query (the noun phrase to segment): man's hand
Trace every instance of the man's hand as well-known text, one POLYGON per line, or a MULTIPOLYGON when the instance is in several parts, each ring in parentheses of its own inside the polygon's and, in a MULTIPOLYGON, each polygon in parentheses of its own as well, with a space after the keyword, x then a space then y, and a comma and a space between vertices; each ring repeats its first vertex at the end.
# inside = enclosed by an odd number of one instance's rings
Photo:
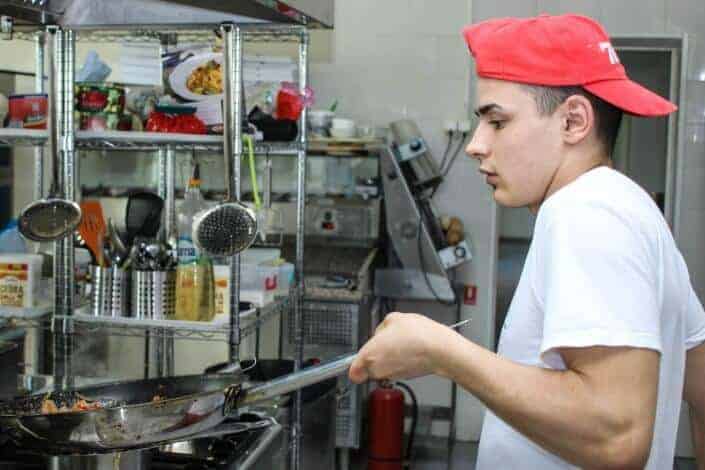
POLYGON ((373 379, 405 379, 418 377, 430 374, 438 373, 437 355, 438 345, 443 345, 446 338, 450 335, 458 335, 453 330, 424 316, 415 314, 391 313, 386 316, 384 321, 378 326, 373 337, 359 352, 356 359, 350 368, 349 377, 354 383, 361 383, 373 379))

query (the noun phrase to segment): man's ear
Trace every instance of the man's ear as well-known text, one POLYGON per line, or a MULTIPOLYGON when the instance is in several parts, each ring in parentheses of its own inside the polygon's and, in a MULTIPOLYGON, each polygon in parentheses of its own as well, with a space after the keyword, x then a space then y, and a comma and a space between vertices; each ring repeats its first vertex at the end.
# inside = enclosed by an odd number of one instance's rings
POLYGON ((589 100, 585 96, 579 95, 572 95, 564 101, 561 106, 562 110, 561 132, 566 143, 574 145, 579 143, 587 137, 595 126, 595 117, 593 108, 589 100))

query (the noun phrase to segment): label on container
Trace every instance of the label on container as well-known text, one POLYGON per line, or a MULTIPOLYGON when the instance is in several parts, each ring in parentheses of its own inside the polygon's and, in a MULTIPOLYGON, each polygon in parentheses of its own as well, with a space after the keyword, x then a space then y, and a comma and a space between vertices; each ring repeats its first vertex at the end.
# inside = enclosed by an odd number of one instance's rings
POLYGON ((215 282, 215 315, 229 315, 230 309, 230 296, 229 281, 228 277, 219 277, 216 273, 215 282))
POLYGON ((0 305, 14 307, 23 307, 27 293, 28 285, 28 264, 18 264, 0 263, 0 305))
POLYGON ((199 255, 198 250, 190 237, 183 236, 179 238, 177 243, 178 261, 179 264, 188 264, 192 263, 197 262, 199 255))

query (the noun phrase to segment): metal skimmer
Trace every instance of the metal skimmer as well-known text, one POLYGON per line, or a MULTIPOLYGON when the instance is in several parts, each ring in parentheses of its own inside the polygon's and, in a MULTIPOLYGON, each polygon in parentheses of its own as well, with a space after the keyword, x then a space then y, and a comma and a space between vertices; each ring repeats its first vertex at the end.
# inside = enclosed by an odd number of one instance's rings
POLYGON ((26 238, 37 242, 52 241, 65 237, 77 228, 81 220, 81 211, 79 205, 71 201, 53 197, 36 201, 23 209, 19 217, 19 230, 26 238))
POLYGON ((244 250, 250 246, 255 239, 257 232, 257 224, 256 217, 253 211, 240 203, 233 201, 227 201, 215 207, 199 213, 194 221, 192 238, 199 249, 213 256, 231 256, 244 250))
MULTIPOLYGON (((257 219, 254 212, 236 200, 239 198, 239 186, 236 191, 233 175, 235 171, 235 158, 237 158, 238 169, 240 164, 241 148, 233 148, 234 141, 231 129, 236 129, 240 133, 243 120, 240 111, 233 106, 226 107, 224 114, 224 133, 223 137, 224 163, 227 194, 225 200, 216 207, 202 211, 195 218, 192 230, 192 239, 197 247, 204 252, 213 256, 232 256, 248 248, 254 241, 257 235, 257 219)), ((231 43, 224 48, 224 77, 228 77, 224 82, 224 91, 227 98, 238 94, 242 96, 243 91, 242 76, 239 81, 232 78, 240 71, 230 70, 234 66, 240 66, 231 43)))

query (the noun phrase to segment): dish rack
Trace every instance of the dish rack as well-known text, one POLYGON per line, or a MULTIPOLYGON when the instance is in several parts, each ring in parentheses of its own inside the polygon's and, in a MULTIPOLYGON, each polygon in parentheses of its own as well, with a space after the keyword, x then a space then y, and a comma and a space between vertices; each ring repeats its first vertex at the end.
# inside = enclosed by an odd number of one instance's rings
MULTIPOLYGON (((76 201, 78 184, 77 158, 82 150, 130 150, 153 151, 158 159, 158 194, 165 200, 165 228, 168 234, 175 226, 175 152, 180 150, 199 151, 219 151, 235 161, 233 175, 236 199, 240 200, 240 160, 243 155, 241 80, 243 73, 243 45, 249 42, 286 42, 298 44, 298 86, 303 94, 308 84, 308 57, 309 33, 307 27, 298 25, 221 23, 213 25, 166 25, 64 28, 56 25, 18 29, 11 34, 14 40, 32 41, 35 45, 36 92, 49 94, 50 108, 46 130, 0 129, 0 143, 34 147, 33 199, 40 199, 44 194, 44 153, 58 154, 65 198, 76 201), (77 42, 158 42, 161 53, 178 39, 190 43, 212 43, 216 38, 215 31, 222 41, 224 62, 223 136, 110 131, 106 132, 75 131, 74 99, 76 48, 77 42), (47 90, 43 79, 45 72, 49 77, 47 90)), ((53 336, 50 370, 55 377, 72 377, 72 362, 78 333, 144 337, 156 347, 157 375, 174 375, 174 339, 206 339, 228 342, 230 362, 239 362, 242 337, 257 331, 264 322, 290 311, 293 315, 295 333, 299 346, 295 355, 295 370, 301 366, 303 359, 303 271, 307 134, 306 129, 306 108, 298 120, 299 136, 292 142, 257 143, 255 152, 297 159, 296 283, 287 296, 257 312, 257 322, 243 329, 240 325, 240 254, 230 259, 231 275, 230 321, 228 326, 208 325, 191 326, 173 322, 146 321, 81 315, 81 306, 75 304, 75 257, 71 237, 56 242, 54 250, 54 295, 51 308, 33 309, 0 309, 0 325, 8 327, 38 328, 53 336)), ((297 392, 291 431, 291 468, 298 469, 300 464, 301 393, 297 392)))

